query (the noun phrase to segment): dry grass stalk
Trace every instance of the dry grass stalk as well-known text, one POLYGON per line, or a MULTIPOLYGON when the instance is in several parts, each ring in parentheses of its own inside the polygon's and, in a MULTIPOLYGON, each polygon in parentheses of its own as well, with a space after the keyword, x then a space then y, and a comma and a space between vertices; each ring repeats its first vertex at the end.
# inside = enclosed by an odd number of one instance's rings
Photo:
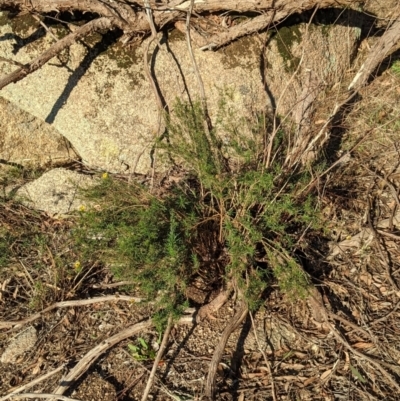
POLYGON ((65 364, 62 364, 57 368, 35 379, 28 383, 16 388, 12 389, 12 391, 8 394, 7 395, 0 398, 0 401, 5 401, 10 398, 15 396, 23 391, 27 390, 31 388, 37 384, 46 380, 52 376, 58 373, 65 368, 65 364))
POLYGON ((149 378, 142 396, 142 401, 146 401, 148 397, 150 391, 153 384, 157 368, 160 362, 165 350, 171 330, 173 325, 172 324, 172 316, 169 316, 167 326, 159 349, 156 357, 153 364, 152 370, 151 370, 149 378))
MULTIPOLYGON (((61 395, 78 379, 82 376, 97 358, 102 354, 121 341, 149 328, 154 325, 150 318, 140 323, 135 324, 125 329, 104 341, 103 341, 87 353, 71 370, 61 381, 54 394, 61 395)), ((183 324, 193 323, 193 315, 181 317, 181 319, 176 323, 183 324)))
POLYGON ((64 301, 58 302, 31 316, 27 318, 21 320, 15 321, 0 321, 0 328, 6 328, 19 327, 26 324, 30 323, 46 314, 54 309, 70 307, 83 306, 89 305, 97 303, 108 302, 116 302, 120 301, 131 302, 135 302, 139 303, 143 299, 136 297, 121 295, 108 295, 110 296, 97 297, 89 299, 78 300, 68 301, 64 301))

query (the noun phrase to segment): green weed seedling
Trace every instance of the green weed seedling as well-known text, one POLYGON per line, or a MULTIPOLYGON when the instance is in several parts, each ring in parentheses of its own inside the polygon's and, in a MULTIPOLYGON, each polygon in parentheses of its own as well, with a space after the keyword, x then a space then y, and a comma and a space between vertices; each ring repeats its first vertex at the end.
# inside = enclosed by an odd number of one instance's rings
POLYGON ((156 352, 143 338, 139 337, 138 340, 138 345, 128 344, 128 348, 130 353, 135 360, 140 361, 150 360, 154 360, 156 356, 156 352))
POLYGON ((398 77, 400 77, 400 60, 397 60, 392 64, 391 68, 390 68, 393 73, 398 77))

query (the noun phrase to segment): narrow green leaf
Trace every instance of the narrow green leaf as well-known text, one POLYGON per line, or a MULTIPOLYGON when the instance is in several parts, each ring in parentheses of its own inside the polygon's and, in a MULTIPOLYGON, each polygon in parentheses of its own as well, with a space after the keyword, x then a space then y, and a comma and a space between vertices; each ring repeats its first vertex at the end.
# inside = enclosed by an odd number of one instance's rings
POLYGON ((354 366, 350 365, 350 368, 353 375, 354 376, 361 382, 364 383, 368 382, 367 381, 361 374, 354 366))

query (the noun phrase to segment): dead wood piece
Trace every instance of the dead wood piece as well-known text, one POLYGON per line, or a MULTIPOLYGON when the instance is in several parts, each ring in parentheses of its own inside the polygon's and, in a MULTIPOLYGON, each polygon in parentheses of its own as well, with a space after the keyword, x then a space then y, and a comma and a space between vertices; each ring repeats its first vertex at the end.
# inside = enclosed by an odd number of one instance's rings
POLYGON ((28 389, 45 380, 64 369, 65 365, 65 363, 57 368, 35 379, 28 383, 16 388, 12 389, 10 393, 0 398, 0 401, 4 401, 12 397, 15 397, 19 393, 28 389))
POLYGON ((153 324, 150 318, 143 322, 135 324, 127 328, 113 336, 103 341, 87 353, 70 371, 66 376, 62 378, 60 384, 54 392, 54 394, 61 395, 85 372, 98 357, 113 346, 121 341, 134 335, 137 333, 150 328, 153 324))
MULTIPOLYGON (((141 33, 151 31, 151 24, 144 14, 134 12, 138 5, 145 10, 150 4, 154 11, 153 13, 154 23, 159 29, 166 25, 178 21, 190 7, 190 1, 180 0, 163 5, 154 1, 142 0, 136 2, 126 1, 109 1, 111 2, 88 0, 29 0, 0 0, 0 9, 13 7, 18 9, 46 13, 53 11, 70 11, 79 10, 85 12, 95 13, 113 20, 113 24, 123 30, 125 34, 141 33)), ((292 14, 310 10, 316 7, 320 8, 335 7, 346 7, 354 5, 354 0, 310 0, 306 2, 299 2, 295 0, 252 0, 239 2, 234 0, 205 0, 193 2, 193 9, 194 13, 215 13, 232 10, 238 12, 260 12, 259 16, 229 28, 203 39, 198 35, 194 38, 200 48, 204 49, 211 49, 223 46, 240 37, 257 32, 283 19, 292 14)))
MULTIPOLYGON (((97 358, 106 351, 121 341, 153 326, 152 320, 148 318, 148 320, 135 324, 131 326, 102 342, 87 353, 61 381, 61 382, 53 394, 61 395, 78 379, 82 376, 97 358)), ((193 314, 191 315, 182 317, 178 322, 178 324, 184 324, 193 323, 193 314)))
MULTIPOLYGON (((194 33, 193 38, 197 45, 203 50, 210 50, 219 48, 241 37, 258 32, 274 24, 295 13, 300 13, 314 8, 335 7, 342 7, 352 5, 355 3, 349 0, 330 1, 332 0, 315 0, 304 2, 281 0, 275 1, 269 0, 240 2, 229 0, 224 1, 208 0, 200 2, 195 2, 194 9, 195 13, 206 12, 213 12, 231 10, 239 12, 259 11, 260 15, 239 24, 231 26, 229 29, 222 29, 216 34, 206 37, 194 33)), ((174 9, 187 9, 191 1, 187 1, 180 6, 174 9)), ((181 31, 185 24, 180 23, 174 26, 181 31)))
POLYGON ((79 11, 93 13, 114 20, 115 25, 117 26, 125 32, 129 32, 132 26, 135 26, 137 20, 137 16, 134 10, 127 2, 119 1, 112 1, 108 2, 89 0, 11 0, 0 0, 0 9, 13 8, 19 9, 24 11, 27 10, 32 12, 45 13, 70 11, 68 12, 79 11))
POLYGON ((381 62, 388 56, 400 47, 400 19, 392 24, 373 47, 370 51, 368 56, 349 86, 348 90, 358 90, 367 83, 370 76, 376 69, 381 62))
POLYGON ((324 305, 321 297, 317 295, 318 291, 315 289, 314 293, 312 293, 310 297, 312 300, 314 305, 319 308, 319 310, 324 317, 325 322, 329 327, 333 335, 341 344, 355 355, 362 359, 367 361, 381 372, 396 389, 400 392, 400 386, 392 376, 383 366, 386 366, 392 370, 394 370, 397 375, 398 373, 391 364, 389 365, 382 361, 379 361, 369 356, 358 351, 348 343, 348 342, 328 319, 329 313, 326 309, 324 305))
POLYGON ((196 319, 199 322, 205 318, 209 318, 213 319, 212 314, 218 311, 227 301, 232 291, 230 287, 228 289, 219 293, 215 299, 200 308, 196 319))
POLYGON ((222 333, 221 338, 217 346, 214 351, 210 364, 205 386, 205 396, 213 400, 215 392, 215 385, 217 369, 222 357, 228 340, 233 331, 241 324, 246 317, 248 313, 248 307, 246 303, 242 301, 235 314, 230 321, 222 333))
POLYGON ((273 374, 271 365, 267 357, 265 352, 262 347, 258 338, 257 332, 253 316, 253 315, 250 311, 249 315, 251 319, 254 335, 258 348, 262 355, 265 363, 267 367, 271 382, 271 389, 273 400, 273 401, 277 401, 277 398, 275 386, 273 374))
POLYGON ((154 381, 156 371, 160 361, 164 353, 168 340, 172 327, 172 316, 170 316, 168 320, 167 327, 163 336, 162 342, 159 349, 156 357, 154 361, 152 369, 145 389, 142 396, 142 401, 146 401, 148 397, 151 388, 154 381))
POLYGON ((72 33, 68 35, 53 45, 35 60, 16 70, 0 80, 0 90, 11 83, 15 83, 19 81, 40 68, 51 59, 61 52, 65 48, 69 47, 78 40, 96 31, 103 30, 110 30, 113 26, 111 19, 105 18, 99 18, 88 23, 77 29, 72 33))
POLYGON ((24 394, 10 395, 11 400, 12 399, 16 399, 35 398, 49 399, 53 400, 70 401, 79 401, 81 400, 74 399, 69 397, 43 393, 26 393, 24 394))
POLYGON ((5 328, 9 328, 17 326, 21 326, 25 324, 29 323, 39 318, 48 312, 54 309, 59 308, 82 306, 90 305, 95 303, 106 302, 115 302, 122 301, 135 302, 139 303, 143 300, 140 298, 122 295, 109 295, 111 296, 97 297, 89 299, 67 301, 63 301, 53 304, 41 311, 27 318, 21 320, 13 321, 0 321, 0 329, 5 328))

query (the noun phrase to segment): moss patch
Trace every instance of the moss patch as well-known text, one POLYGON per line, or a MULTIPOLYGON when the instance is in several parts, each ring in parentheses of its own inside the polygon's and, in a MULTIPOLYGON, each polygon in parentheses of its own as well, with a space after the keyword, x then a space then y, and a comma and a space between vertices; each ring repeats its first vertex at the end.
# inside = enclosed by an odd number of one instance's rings
POLYGON ((3 11, 5 12, 0 12, 0 26, 3 26, 8 24, 9 22, 9 12, 7 11, 3 11))
POLYGON ((29 36, 32 32, 38 29, 40 25, 38 21, 34 19, 32 15, 27 14, 13 18, 7 18, 4 24, 9 23, 14 33, 21 37, 29 36))
POLYGON ((253 55, 257 53, 258 47, 254 40, 250 37, 244 37, 229 45, 222 51, 224 55, 222 59, 223 64, 228 68, 232 69, 240 66, 244 68, 252 67, 255 61, 249 61, 254 59, 253 55))
POLYGON ((184 34, 180 31, 177 29, 172 29, 168 34, 168 41, 171 42, 183 41, 187 39, 186 38, 184 34))
POLYGON ((131 48, 125 47, 120 43, 118 42, 109 47, 103 54, 104 54, 111 59, 116 61, 118 67, 122 69, 127 69, 138 62, 138 58, 136 54, 136 47, 131 48))
POLYGON ((289 72, 294 72, 298 66, 300 61, 300 57, 295 57, 292 52, 292 47, 294 43, 300 43, 302 39, 302 34, 300 30, 300 25, 296 25, 289 27, 283 27, 279 29, 273 39, 276 40, 277 48, 284 62, 286 71, 289 72))

